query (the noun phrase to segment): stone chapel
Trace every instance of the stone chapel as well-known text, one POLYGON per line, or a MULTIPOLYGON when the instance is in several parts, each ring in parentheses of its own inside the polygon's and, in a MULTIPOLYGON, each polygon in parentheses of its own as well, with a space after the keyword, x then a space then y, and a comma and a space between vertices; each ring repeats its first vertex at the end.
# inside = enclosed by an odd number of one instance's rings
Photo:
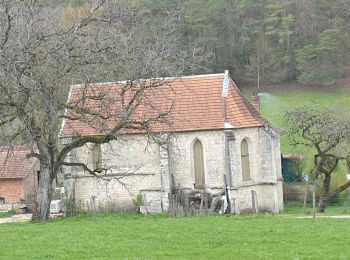
MULTIPOLYGON (((258 210, 277 213, 283 210, 280 140, 281 130, 271 124, 259 112, 259 96, 254 94, 251 104, 227 72, 221 74, 199 75, 171 79, 165 78, 164 83, 172 92, 166 91, 159 97, 154 94, 147 97, 153 100, 162 100, 159 106, 171 102, 171 109, 168 126, 163 126, 158 123, 152 130, 152 134, 138 131, 126 131, 121 133, 118 139, 105 144, 89 144, 77 149, 69 155, 69 160, 107 169, 102 178, 98 179, 79 167, 64 168, 64 184, 67 192, 83 210, 90 210, 92 196, 100 208, 108 207, 118 209, 131 208, 137 195, 141 194, 146 198, 149 210, 157 212, 167 211, 169 204, 169 194, 173 180, 185 190, 191 191, 203 189, 212 194, 220 192, 224 185, 224 176, 226 176, 228 194, 232 212, 241 212, 248 211, 253 207, 252 193, 256 194, 258 210)), ((86 123, 75 120, 64 119, 61 134, 63 142, 67 144, 77 136, 95 136, 100 134, 99 130, 86 123)), ((118 86, 124 82, 111 83, 95 84, 95 88, 103 89, 109 96, 118 95, 118 86)), ((82 94, 82 85, 72 85, 70 100, 82 94)))

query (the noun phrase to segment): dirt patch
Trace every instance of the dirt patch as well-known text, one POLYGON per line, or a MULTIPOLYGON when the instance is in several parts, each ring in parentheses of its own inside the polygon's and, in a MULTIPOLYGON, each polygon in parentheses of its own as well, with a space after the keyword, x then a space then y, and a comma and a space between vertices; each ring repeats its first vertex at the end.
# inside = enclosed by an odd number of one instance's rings
POLYGON ((31 212, 26 214, 18 214, 8 218, 1 218, 0 220, 0 224, 10 223, 23 222, 27 222, 31 220, 32 216, 31 212))
MULTIPOLYGON (((316 218, 322 218, 339 219, 350 219, 350 215, 333 215, 329 216, 323 215, 316 215, 316 218)), ((314 217, 312 216, 297 216, 294 218, 301 219, 310 219, 314 217)))

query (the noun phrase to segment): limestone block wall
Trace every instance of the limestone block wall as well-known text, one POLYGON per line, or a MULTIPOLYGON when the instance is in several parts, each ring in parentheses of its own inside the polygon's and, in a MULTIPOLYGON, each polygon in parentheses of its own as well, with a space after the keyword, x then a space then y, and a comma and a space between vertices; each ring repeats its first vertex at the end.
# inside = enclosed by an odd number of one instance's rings
POLYGON ((206 188, 215 189, 223 186, 223 175, 227 173, 225 154, 225 133, 221 130, 219 131, 202 131, 177 133, 172 134, 170 138, 169 154, 170 162, 170 173, 173 174, 176 184, 180 184, 185 188, 193 189, 195 181, 193 151, 193 145, 196 140, 200 140, 203 146, 205 180, 206 188))
POLYGON ((239 129, 235 130, 236 154, 236 161, 233 170, 233 186, 239 186, 250 182, 245 180, 242 184, 241 159, 241 143, 244 138, 248 143, 250 166, 250 171, 251 183, 258 182, 276 182, 277 170, 280 172, 280 150, 279 146, 276 147, 277 142, 279 145, 279 136, 272 138, 272 136, 262 128, 247 128, 243 129, 239 129))
MULTIPOLYGON (((144 135, 129 135, 123 137, 116 141, 101 145, 102 157, 102 168, 108 169, 104 179, 98 179, 83 171, 79 168, 74 168, 71 175, 75 182, 67 180, 66 183, 70 185, 69 189, 74 189, 75 199, 78 206, 82 210, 91 210, 92 196, 95 196, 96 205, 98 209, 117 210, 128 209, 133 207, 133 199, 140 193, 145 194, 149 207, 155 211, 160 211, 162 206, 160 201, 162 187, 160 175, 159 152, 159 145, 144 135)), ((74 152, 73 161, 87 163, 91 168, 92 156, 91 150, 92 150, 93 144, 78 149, 74 152)))
MULTIPOLYGON (((110 181, 97 180, 78 168, 72 169, 70 176, 65 182, 67 187, 75 194, 76 203, 81 206, 81 210, 87 210, 91 208, 91 197, 95 195, 97 207, 118 210, 133 207, 133 200, 139 193, 145 194, 149 207, 153 211, 167 210, 168 204, 167 196, 171 185, 171 175, 173 175, 176 184, 180 184, 182 188, 193 189, 195 181, 193 151, 193 145, 196 140, 200 140, 203 147, 205 182, 206 188, 214 194, 223 188, 223 175, 227 173, 230 189, 230 195, 232 199, 237 201, 241 211, 252 209, 252 199, 251 190, 255 190, 257 194, 259 209, 276 212, 281 211, 283 207, 279 135, 266 129, 255 127, 257 128, 234 129, 229 139, 225 130, 172 133, 168 135, 163 135, 164 141, 153 140, 144 135, 129 135, 108 144, 101 145, 102 155, 102 168, 108 168, 107 175, 110 181), (241 143, 244 138, 248 143, 250 167, 250 180, 242 181, 241 152, 241 143)), ((87 145, 77 150, 71 155, 72 161, 83 162, 91 166, 92 156, 92 145, 87 145)))
POLYGON ((235 147, 236 149, 232 167, 232 186, 237 187, 243 185, 252 184, 261 180, 261 174, 258 167, 259 166, 261 150, 259 144, 259 128, 246 128, 242 129, 234 129, 235 139, 235 147), (241 154, 241 143, 244 139, 247 141, 248 145, 249 156, 250 180, 242 182, 242 177, 241 154))
POLYGON ((101 180, 91 177, 81 177, 76 179, 75 184, 75 197, 77 206, 80 211, 88 211, 92 209, 92 196, 95 196, 96 205, 97 209, 101 211, 107 210, 113 211, 128 210, 134 207, 133 200, 139 194, 145 195, 150 211, 161 211, 161 189, 155 186, 152 189, 146 188, 153 184, 148 176, 136 176, 134 177, 130 177, 123 179, 123 183, 115 179, 112 179, 108 181, 101 180))
POLYGON ((279 212, 283 210, 283 201, 281 175, 280 142, 280 136, 271 129, 258 128, 238 129, 234 131, 235 135, 235 145, 236 151, 232 152, 236 154, 231 167, 232 176, 231 191, 232 198, 237 200, 241 210, 248 211, 252 206, 252 199, 251 190, 255 190, 257 194, 259 209, 264 211, 279 212), (241 155, 241 143, 243 139, 247 140, 248 144, 250 167, 250 180, 242 181, 241 155))
POLYGON ((245 186, 235 189, 229 189, 232 204, 240 209, 232 209, 242 213, 251 213, 253 208, 252 201, 252 190, 256 192, 257 196, 257 200, 258 208, 260 212, 280 212, 276 208, 278 201, 275 200, 274 196, 274 192, 275 186, 266 184, 264 185, 249 186, 245 186))
POLYGON ((284 207, 283 202, 283 184, 281 160, 280 140, 279 135, 278 138, 274 138, 274 150, 275 154, 276 170, 277 183, 276 192, 275 196, 277 201, 278 201, 279 211, 283 211, 284 207))

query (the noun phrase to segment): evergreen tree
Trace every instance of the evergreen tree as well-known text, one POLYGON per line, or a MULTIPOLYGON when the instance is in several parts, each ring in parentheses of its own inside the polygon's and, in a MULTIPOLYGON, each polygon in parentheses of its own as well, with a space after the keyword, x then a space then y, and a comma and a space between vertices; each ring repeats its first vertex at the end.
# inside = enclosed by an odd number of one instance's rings
POLYGON ((328 29, 320 34, 319 42, 316 44, 310 44, 297 51, 296 52, 298 64, 298 68, 301 72, 298 80, 303 83, 315 83, 325 85, 333 84, 341 75, 337 67, 345 62, 342 56, 347 50, 346 42, 349 42, 341 36, 341 32, 336 29, 328 29))

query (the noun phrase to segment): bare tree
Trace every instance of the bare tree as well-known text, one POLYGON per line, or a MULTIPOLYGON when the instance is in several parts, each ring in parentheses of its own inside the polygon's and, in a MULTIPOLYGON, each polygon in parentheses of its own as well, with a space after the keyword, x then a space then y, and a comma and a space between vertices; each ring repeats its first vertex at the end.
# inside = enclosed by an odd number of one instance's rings
POLYGON ((350 186, 350 179, 345 183, 331 192, 330 187, 332 176, 341 160, 345 160, 350 171, 350 154, 346 148, 350 135, 350 118, 343 109, 329 108, 323 110, 305 106, 301 106, 286 112, 285 119, 288 126, 287 133, 294 146, 299 146, 310 147, 315 151, 314 158, 314 164, 309 173, 314 180, 322 176, 322 191, 318 206, 318 212, 323 213, 329 200, 350 186))
POLYGON ((10 144, 21 142, 29 143, 38 149, 38 153, 33 151, 30 155, 38 158, 40 162, 40 178, 38 189, 36 208, 33 218, 45 222, 49 215, 49 210, 52 193, 52 184, 62 165, 82 167, 93 175, 99 169, 89 169, 85 164, 73 165, 65 160, 69 152, 88 143, 106 143, 117 138, 120 132, 126 129, 140 129, 151 131, 151 124, 157 122, 162 123, 166 121, 168 108, 161 111, 144 98, 149 91, 155 93, 163 87, 161 76, 176 76, 191 71, 191 67, 195 65, 195 49, 178 40, 176 13, 167 11, 167 17, 158 24, 150 23, 150 14, 140 13, 131 0, 105 0, 87 1, 83 6, 67 8, 65 1, 47 0, 26 1, 16 0, 5 0, 0 2, 0 122, 3 143, 10 144), (76 136, 68 145, 61 145, 59 135, 61 124, 64 118, 74 121, 83 121, 92 127, 98 125, 99 136, 76 136), (119 96, 110 96, 106 90, 96 92, 96 85, 89 83, 105 81, 117 81, 126 80, 118 92, 119 96), (72 83, 80 83, 81 94, 79 98, 67 103, 67 97, 72 83), (154 111, 146 117, 135 116, 138 106, 146 106, 154 111), (94 108, 88 107, 89 102, 99 102, 98 106, 94 108), (155 78, 158 80, 139 80, 155 78))

